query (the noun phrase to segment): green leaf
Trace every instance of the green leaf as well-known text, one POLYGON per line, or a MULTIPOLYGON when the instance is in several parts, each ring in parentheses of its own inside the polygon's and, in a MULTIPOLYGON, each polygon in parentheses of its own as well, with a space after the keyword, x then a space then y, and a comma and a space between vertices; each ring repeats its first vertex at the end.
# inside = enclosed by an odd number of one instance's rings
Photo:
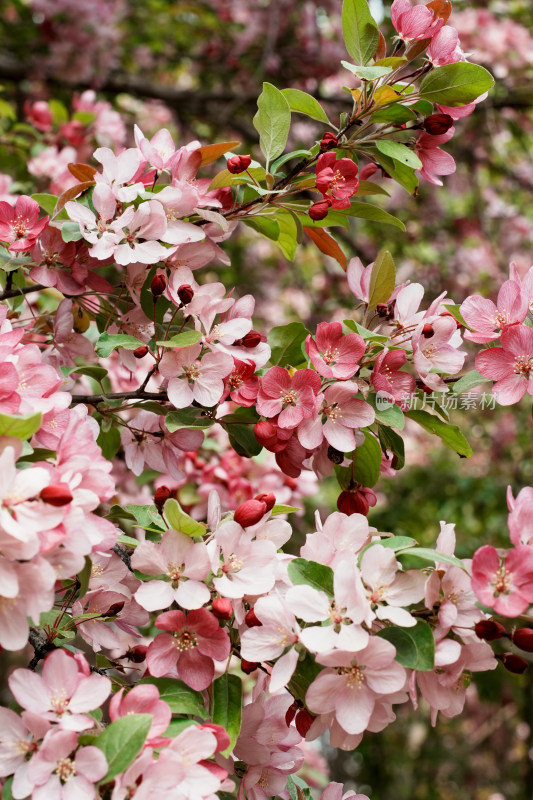
POLYGON ((121 436, 119 430, 115 427, 111 427, 107 432, 101 429, 97 439, 97 443, 100 447, 102 451, 103 457, 111 461, 121 447, 121 436))
POLYGON ((192 330, 186 330, 166 340, 156 342, 157 345, 163 347, 182 348, 190 346, 198 343, 202 339, 202 335, 200 331, 192 330))
POLYGON ((309 788, 305 782, 296 775, 289 775, 287 781, 287 790, 289 793, 290 800, 313 800, 313 797, 309 788))
MULTIPOLYGON (((46 193, 37 193, 30 196, 39 204, 39 205, 46 213, 52 216, 56 206, 58 198, 54 195, 46 193)), ((79 231, 79 225, 77 225, 78 229, 79 231)))
POLYGON ((409 410, 405 415, 412 419, 428 431, 440 437, 444 444, 445 444, 463 457, 472 457, 472 450, 467 440, 457 425, 452 425, 423 410, 409 410))
POLYGON ((413 150, 400 142, 384 140, 380 140, 376 142, 376 146, 379 151, 390 158, 416 170, 422 168, 422 162, 413 150))
POLYGON ((98 356, 105 358, 109 356, 114 349, 121 347, 128 350, 133 350, 146 344, 132 336, 123 334, 109 334, 105 332, 100 335, 100 336, 95 346, 95 350, 98 356))
MULTIPOLYGON (((289 152, 282 155, 273 161, 271 165, 271 171, 274 175, 283 164, 287 162, 296 158, 309 158, 311 155, 311 151, 307 150, 299 149, 298 150, 289 152)), ((309 176, 301 175, 302 179, 308 180, 309 176)))
POLYGON ((230 444, 237 453, 244 457, 250 457, 260 454, 262 447, 257 440, 253 431, 253 426, 259 420, 259 416, 253 408, 240 407, 234 412, 223 417, 218 421, 225 426, 230 440, 230 444))
POLYGON ((166 528, 164 521, 154 505, 147 505, 129 504, 123 509, 133 517, 141 528, 149 528, 155 525, 160 528, 162 533, 166 528))
POLYGON ((318 665, 310 653, 306 653, 305 658, 298 662, 296 669, 288 685, 289 691, 293 694, 294 698, 304 703, 307 691, 310 685, 322 670, 323 668, 318 665))
POLYGON ((398 183, 412 195, 414 194, 418 185, 418 178, 413 168, 407 166, 402 163, 380 153, 376 150, 374 154, 377 161, 384 169, 392 179, 398 183))
POLYGON ((83 238, 79 223, 72 221, 65 221, 62 225, 60 230, 63 241, 67 243, 81 240, 83 238))
POLYGON ((353 478, 359 483, 366 487, 372 488, 379 478, 382 455, 380 446, 376 438, 366 430, 365 433, 365 443, 355 448, 353 462, 353 478))
POLYGON ((328 566, 312 561, 301 558, 294 558, 288 565, 288 574, 293 585, 308 585, 333 597, 333 570, 328 566))
MULTIPOLYGON (((195 721, 187 718, 172 719, 163 735, 166 738, 174 738, 180 734, 184 730, 189 727, 198 725, 195 721)), ((219 792, 216 796, 220 797, 219 792)))
POLYGON ((405 424, 405 420, 403 412, 397 404, 378 393, 377 395, 372 393, 368 396, 367 400, 374 409, 375 413, 376 421, 386 426, 392 427, 402 431, 405 424))
MULTIPOLYGON (((405 226, 402 221, 377 206, 367 203, 353 201, 349 207, 343 211, 346 215, 390 225, 398 228, 405 232, 405 226)), ((329 213, 325 220, 329 219, 329 213)))
POLYGON ((416 540, 411 537, 405 536, 394 536, 382 539, 376 542, 371 543, 368 547, 371 547, 375 544, 379 544, 384 547, 391 549, 397 552, 416 545, 416 540))
POLYGON ((467 328, 469 327, 463 317, 460 311, 460 304, 447 303, 445 306, 446 310, 462 325, 467 328))
POLYGON ((356 197, 362 196, 381 195, 390 196, 388 191, 381 186, 371 181, 364 181, 359 181, 359 182, 357 191, 355 195, 356 197))
POLYGON ((326 113, 318 101, 311 95, 301 90, 289 88, 281 91, 288 102, 291 111, 304 114, 316 120, 329 124, 329 120, 326 113))
POLYGON ((304 325, 300 322, 294 322, 287 325, 279 326, 272 328, 268 335, 268 343, 271 348, 271 354, 270 363, 275 366, 283 366, 288 365, 297 366, 303 363, 302 345, 306 338, 310 333, 304 325))
POLYGON ((222 751, 222 755, 229 755, 233 749, 237 740, 241 726, 242 704, 242 682, 239 677, 228 673, 223 674, 213 682, 213 704, 212 719, 213 723, 220 725, 225 729, 230 738, 230 744, 226 750, 222 751))
POLYGON ((22 416, 14 415, 9 415, 0 413, 0 436, 7 436, 27 440, 41 427, 42 417, 41 413, 22 416))
POLYGON ((371 116, 370 121, 374 123, 381 123, 390 122, 402 124, 416 118, 416 114, 409 108, 398 103, 384 108, 380 109, 371 116))
POLYGON ((242 220, 246 225, 267 238, 273 241, 277 242, 280 234, 280 227, 278 221, 273 217, 267 217, 257 215, 253 217, 245 218, 242 220))
POLYGON ((165 414, 165 425, 169 432, 172 433, 182 428, 205 429, 211 427, 215 422, 204 414, 202 417, 202 412, 194 407, 188 408, 170 412, 165 414))
POLYGON ((14 253, 2 246, 0 246, 0 269, 6 272, 11 272, 32 261, 31 257, 27 256, 23 256, 19 253, 14 253))
POLYGON ((392 72, 392 66, 387 66, 385 67, 381 66, 365 67, 357 65, 354 65, 344 60, 341 60, 341 65, 361 79, 371 81, 378 79, 392 72))
POLYGON ((119 718, 109 724, 99 736, 92 743, 101 750, 106 758, 108 765, 108 770, 105 776, 99 783, 101 784, 109 782, 117 775, 125 770, 134 760, 141 750, 151 727, 153 717, 149 714, 133 714, 119 718))
POLYGON ((52 99, 47 102, 52 115, 53 121, 54 126, 59 127, 60 124, 68 122, 69 118, 69 114, 64 104, 60 101, 56 99, 52 99))
POLYGON ((405 464, 405 457, 404 442, 402 437, 389 427, 378 425, 378 435, 383 452, 388 451, 393 453, 392 465, 393 469, 398 470, 402 469, 405 464))
POLYGON ((374 308, 380 303, 386 302, 390 297, 395 287, 395 280, 396 274, 395 265, 391 253, 386 250, 381 250, 375 260, 370 280, 369 289, 369 298, 368 309, 374 308))
POLYGON ((97 381, 100 381, 107 376, 108 372, 105 368, 98 365, 80 365, 79 367, 67 368, 68 371, 63 374, 85 375, 97 381))
POLYGON ((85 556, 85 562, 84 566, 80 572, 78 572, 77 576, 79 583, 79 597, 84 597, 88 590, 89 586, 90 579, 92 574, 92 564, 91 559, 87 556, 85 556))
POLYGON ((420 559, 434 564, 439 563, 445 563, 465 570, 465 566, 459 558, 429 548, 417 547, 413 547, 403 550, 398 556, 403 556, 416 557, 420 559))
POLYGON ((173 714, 193 715, 206 719, 208 716, 205 706, 202 693, 192 689, 180 680, 172 678, 158 678, 150 676, 142 679, 139 683, 155 685, 159 691, 161 699, 165 701, 170 707, 173 714))
POLYGON ((478 97, 488 91, 494 85, 494 79, 484 67, 466 62, 456 62, 432 69, 423 79, 419 88, 419 93, 421 97, 432 102, 451 107, 461 106, 475 101, 478 97))
POLYGON ((487 382, 488 379, 475 370, 472 370, 463 376, 453 385, 452 392, 455 394, 466 392, 477 386, 487 382))
POLYGON ((295 216, 287 210, 282 210, 277 212, 276 218, 279 226, 279 234, 277 242, 278 245, 288 260, 293 262, 298 244, 298 225, 295 216))
POLYGON ((429 624, 419 619, 414 627, 388 627, 379 631, 377 635, 393 644, 396 649, 396 661, 403 666, 420 671, 430 671, 434 669, 435 646, 433 634, 429 624))
POLYGON ((163 516, 173 530, 180 531, 190 537, 201 537, 205 534, 206 530, 205 526, 195 520, 183 511, 178 501, 173 498, 169 498, 165 503, 163 509, 163 516))
POLYGON ((264 82, 262 92, 257 101, 258 111, 253 120, 253 124, 260 136, 260 147, 266 159, 267 172, 269 163, 283 152, 286 144, 290 128, 291 112, 288 100, 277 88, 268 82, 264 82))
POLYGON ((276 515, 292 513, 296 512, 301 510, 301 508, 287 505, 283 504, 275 504, 271 511, 271 516, 276 516, 276 515))
POLYGON ((352 59, 359 65, 366 65, 374 57, 379 41, 379 29, 370 13, 367 0, 343 0, 342 13, 342 27, 345 46, 352 59))
MULTIPOLYGON (((13 780, 13 776, 10 776, 4 781, 1 792, 1 796, 2 800, 13 800, 12 787, 13 780)), ((1 107, 0 110, 1 113, 1 107)))
POLYGON ((351 330, 357 333, 365 340, 379 342, 383 342, 388 341, 388 337, 377 333, 366 328, 362 326, 358 323, 353 320, 349 319, 342 320, 346 326, 351 330))

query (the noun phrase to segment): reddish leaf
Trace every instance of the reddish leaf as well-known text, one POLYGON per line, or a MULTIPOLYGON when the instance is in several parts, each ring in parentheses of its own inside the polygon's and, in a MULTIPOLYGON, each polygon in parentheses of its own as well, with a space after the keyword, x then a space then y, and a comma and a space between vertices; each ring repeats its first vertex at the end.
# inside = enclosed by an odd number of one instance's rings
POLYGON ((214 161, 226 153, 239 146, 241 143, 237 141, 229 141, 200 147, 197 152, 200 154, 201 158, 200 166, 204 166, 214 161))
POLYGON ((431 9, 434 12, 435 16, 441 18, 445 24, 446 23, 451 13, 452 9, 452 5, 450 0, 433 0, 427 4, 427 7, 431 9))
POLYGON ((59 197, 56 205, 55 214, 58 214, 63 208, 66 202, 75 198, 94 185, 94 179, 89 181, 81 182, 63 192, 59 197))
POLYGON ((347 269, 347 259, 340 247, 330 234, 322 229, 316 228, 309 228, 304 226, 304 230, 309 236, 321 252, 336 259, 345 272, 347 269))
POLYGON ((68 168, 71 173, 75 178, 81 182, 93 181, 94 176, 96 172, 96 169, 89 165, 81 163, 69 163, 68 168))

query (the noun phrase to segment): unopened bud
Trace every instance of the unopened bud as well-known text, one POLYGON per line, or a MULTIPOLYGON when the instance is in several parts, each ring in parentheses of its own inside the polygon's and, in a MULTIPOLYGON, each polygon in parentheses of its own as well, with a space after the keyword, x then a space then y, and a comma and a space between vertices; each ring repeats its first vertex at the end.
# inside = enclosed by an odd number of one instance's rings
POLYGON ((234 512, 234 521, 244 528, 252 526, 258 523, 266 513, 267 508, 264 502, 253 499, 241 503, 234 512))
POLYGON ((427 323, 423 325, 422 334, 423 338, 428 338, 434 335, 434 330, 431 324, 427 323))
POLYGON ((330 132, 326 132, 323 137, 320 144, 320 152, 323 153, 338 146, 338 136, 330 132))
POLYGON ((277 443, 277 430, 276 426, 266 420, 261 420, 254 425, 254 434, 259 444, 268 449, 277 443))
POLYGON ((243 172, 250 166, 251 162, 251 156, 247 155, 238 155, 232 157, 228 159, 226 167, 228 171, 232 174, 239 174, 243 172))
POLYGON ((186 305, 191 302, 194 296, 194 291, 193 287, 188 284, 183 284, 177 289, 177 294, 182 304, 186 305))
POLYGON ((317 221, 324 219, 328 214, 331 203, 329 200, 325 199, 315 203, 311 205, 308 211, 309 216, 312 220, 317 221))
POLYGON ((526 652, 533 652, 533 629, 529 628, 520 628, 513 633, 511 638, 513 643, 522 650, 526 652))
POLYGON ((142 663, 146 658, 146 654, 148 647, 147 645, 136 645, 128 650, 123 657, 135 663, 142 663))
POLYGON ((343 463, 344 457, 344 453, 338 450, 331 445, 328 446, 327 455, 328 459, 334 464, 339 465, 343 463))
POLYGON ((241 341, 243 346, 247 348, 252 348, 256 347, 260 343, 262 339, 261 335, 258 331, 252 330, 243 336, 241 341))
POLYGON ((523 674, 529 666, 527 661, 521 657, 510 653, 496 654, 496 656, 502 663, 505 669, 514 674, 523 674))
POLYGON ((296 715, 295 721, 295 725, 298 732, 301 736, 305 737, 307 734, 316 716, 311 713, 311 712, 304 708, 305 709, 300 709, 296 715))
POLYGON ((59 483, 47 486, 42 489, 39 496, 44 502, 55 507, 61 507, 69 504, 73 498, 72 494, 68 485, 64 483, 59 483))
POLYGON ((154 503, 161 514, 165 502, 171 495, 171 490, 165 485, 164 485, 157 488, 154 495, 154 503))
POLYGON ((212 612, 217 619, 224 620, 230 620, 232 616, 233 611, 232 605, 229 599, 225 598, 215 598, 212 603, 212 612))
POLYGON ((501 638, 502 636, 506 635, 506 631, 503 625, 493 620, 479 620, 474 627, 475 632, 478 638, 488 641, 494 641, 501 638))
POLYGON ((250 674, 256 670, 259 666, 258 662, 250 662, 245 659, 241 659, 241 670, 246 674, 250 674))
POLYGON ((254 499, 266 504, 266 511, 268 512, 274 507, 276 500, 274 493, 260 493, 255 496, 254 499))
POLYGON ((386 319, 392 319, 392 307, 385 303, 379 303, 376 307, 376 312, 379 317, 386 319))
POLYGON ((450 115, 443 113, 438 113, 428 116, 422 124, 421 128, 431 135, 441 135, 447 132, 454 124, 454 120, 450 115))
POLYGON ((245 614, 245 623, 250 627, 257 627, 262 626, 262 622, 258 619, 253 608, 252 608, 245 614))
POLYGON ((342 491, 337 500, 337 506, 338 510, 347 515, 358 513, 368 516, 369 508, 376 505, 377 499, 375 494, 372 489, 365 487, 359 487, 358 489, 342 491))
POLYGON ((287 710, 285 717, 285 721, 288 727, 294 718, 299 708, 297 701, 294 701, 287 710))
POLYGON ((137 348, 133 351, 133 354, 136 359, 141 359, 145 356, 146 356, 149 351, 149 348, 145 345, 146 346, 141 346, 137 348))
POLYGON ((156 274, 153 278, 151 282, 151 290, 154 300, 161 296, 165 290, 166 286, 166 277, 162 274, 156 274))
POLYGON ((125 603, 124 601, 118 601, 109 607, 107 611, 105 612, 105 616, 115 616, 119 614, 123 610, 125 603))

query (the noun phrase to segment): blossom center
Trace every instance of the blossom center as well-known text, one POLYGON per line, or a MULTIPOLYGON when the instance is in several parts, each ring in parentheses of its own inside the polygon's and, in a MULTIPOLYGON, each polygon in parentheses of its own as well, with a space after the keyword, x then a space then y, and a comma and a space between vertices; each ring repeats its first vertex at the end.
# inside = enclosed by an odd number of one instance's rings
POLYGON ((30 222, 28 218, 24 218, 19 215, 15 217, 11 225, 13 233, 15 234, 16 238, 25 238, 30 222))
POLYGON ((199 378, 202 374, 198 362, 195 363, 184 368, 184 373, 186 377, 189 382, 193 382, 199 378))
POLYGON ((76 773, 75 763, 69 758, 60 759, 57 763, 57 768, 56 773, 62 782, 65 783, 69 781, 76 773))
POLYGON ((505 309, 501 310, 503 311, 498 311, 491 317, 491 321, 495 328, 496 327, 502 328, 506 325, 510 323, 510 313, 505 309))
POLYGON ((172 582, 176 582, 180 580, 181 575, 181 571, 184 565, 183 564, 179 565, 173 562, 169 562, 167 565, 167 571, 166 573, 172 582))
POLYGON ((176 641, 175 645, 177 650, 181 652, 187 651, 193 649, 198 645, 198 641, 196 635, 192 632, 186 630, 181 632, 175 632, 173 635, 176 641))
POLYGON ((531 356, 524 354, 516 357, 513 366, 513 372, 517 374, 525 376, 529 375, 532 369, 531 356))
POLYGON ((512 573, 503 566, 502 565, 495 575, 493 583, 494 598, 502 594, 509 594, 512 590, 512 573))
POLYGON ((243 560, 237 557, 236 554, 232 553, 222 567, 222 572, 225 573, 232 572, 236 572, 240 570, 244 565, 243 560))
POLYGON ((243 380, 240 374, 235 371, 228 379, 228 385, 233 389, 237 389, 243 384, 243 380))
POLYGON ((356 665, 338 668, 338 674, 345 676, 346 686, 351 689, 361 689, 364 682, 364 669, 356 665))
POLYGON ((285 405, 296 405, 297 399, 297 394, 295 390, 291 389, 290 391, 286 392, 283 390, 280 392, 282 400, 285 405))
POLYGON ((337 361, 339 355, 339 351, 337 348, 333 349, 329 347, 323 354, 323 359, 326 364, 329 365, 337 361))
POLYGON ((337 418, 342 418, 341 409, 337 403, 333 403, 332 405, 324 405, 322 411, 323 414, 333 423, 337 422, 337 418))
POLYGON ((55 689, 51 691, 50 702, 53 709, 56 714, 61 715, 67 710, 68 706, 68 698, 66 690, 63 688, 59 690, 55 689))

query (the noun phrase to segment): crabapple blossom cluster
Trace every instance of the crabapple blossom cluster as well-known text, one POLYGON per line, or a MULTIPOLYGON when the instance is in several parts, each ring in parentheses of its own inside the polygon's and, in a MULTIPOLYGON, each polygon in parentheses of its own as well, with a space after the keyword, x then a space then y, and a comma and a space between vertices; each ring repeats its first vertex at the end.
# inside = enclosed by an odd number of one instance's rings
MULTIPOLYGON (((111 108, 84 92, 74 107, 87 115, 57 125, 46 102, 36 101, 25 109, 45 145, 28 163, 29 174, 50 182, 50 193, 10 196, 0 202, 2 278, 0 336, 0 645, 10 652, 33 646, 28 666, 12 670, 8 683, 17 707, 0 709, 0 777, 16 800, 100 798, 104 800, 165 799, 309 800, 312 795, 300 776, 308 742, 328 732, 331 746, 353 750, 367 732, 379 732, 395 719, 395 706, 424 698, 435 717, 461 714, 471 674, 498 666, 520 672, 523 657, 498 650, 506 636, 525 653, 531 645, 528 627, 509 634, 490 614, 517 617, 531 604, 531 489, 510 498, 511 553, 484 545, 471 560, 456 557, 454 525, 442 523, 435 549, 419 547, 414 538, 379 532, 367 519, 380 475, 392 476, 405 462, 403 427, 419 425, 467 458, 473 451, 445 409, 412 410, 408 400, 418 392, 448 392, 492 378, 501 403, 518 401, 529 386, 532 341, 526 318, 531 303, 533 272, 521 279, 514 267, 495 304, 474 295, 459 308, 444 292, 424 308, 421 283, 398 282, 392 255, 383 249, 370 265, 346 257, 326 228, 349 215, 399 225, 384 209, 359 198, 380 192, 379 169, 413 193, 420 176, 436 183, 454 167, 440 146, 493 82, 486 70, 468 63, 448 22, 450 3, 436 0, 425 6, 394 0, 391 17, 399 37, 390 54, 364 0, 345 0, 344 35, 353 64, 344 63, 361 84, 351 91, 353 106, 337 129, 314 98, 264 85, 255 119, 262 155, 234 154, 239 142, 176 144, 167 127, 148 137, 136 126, 129 146, 111 108), (295 321, 264 332, 254 327, 256 297, 231 291, 212 272, 229 261, 223 244, 240 222, 266 236, 291 258, 302 235, 344 267, 355 310, 345 321, 319 321, 314 332, 295 321), (338 511, 319 514, 298 553, 287 515, 330 474, 339 483, 338 511), (293 110, 333 127, 305 151, 284 154, 293 110), (466 358, 463 335, 476 343, 502 342, 477 355, 476 372, 459 377, 466 358), (310 204, 309 189, 323 198, 310 204)), ((325 780, 321 800, 367 800, 325 780)))

